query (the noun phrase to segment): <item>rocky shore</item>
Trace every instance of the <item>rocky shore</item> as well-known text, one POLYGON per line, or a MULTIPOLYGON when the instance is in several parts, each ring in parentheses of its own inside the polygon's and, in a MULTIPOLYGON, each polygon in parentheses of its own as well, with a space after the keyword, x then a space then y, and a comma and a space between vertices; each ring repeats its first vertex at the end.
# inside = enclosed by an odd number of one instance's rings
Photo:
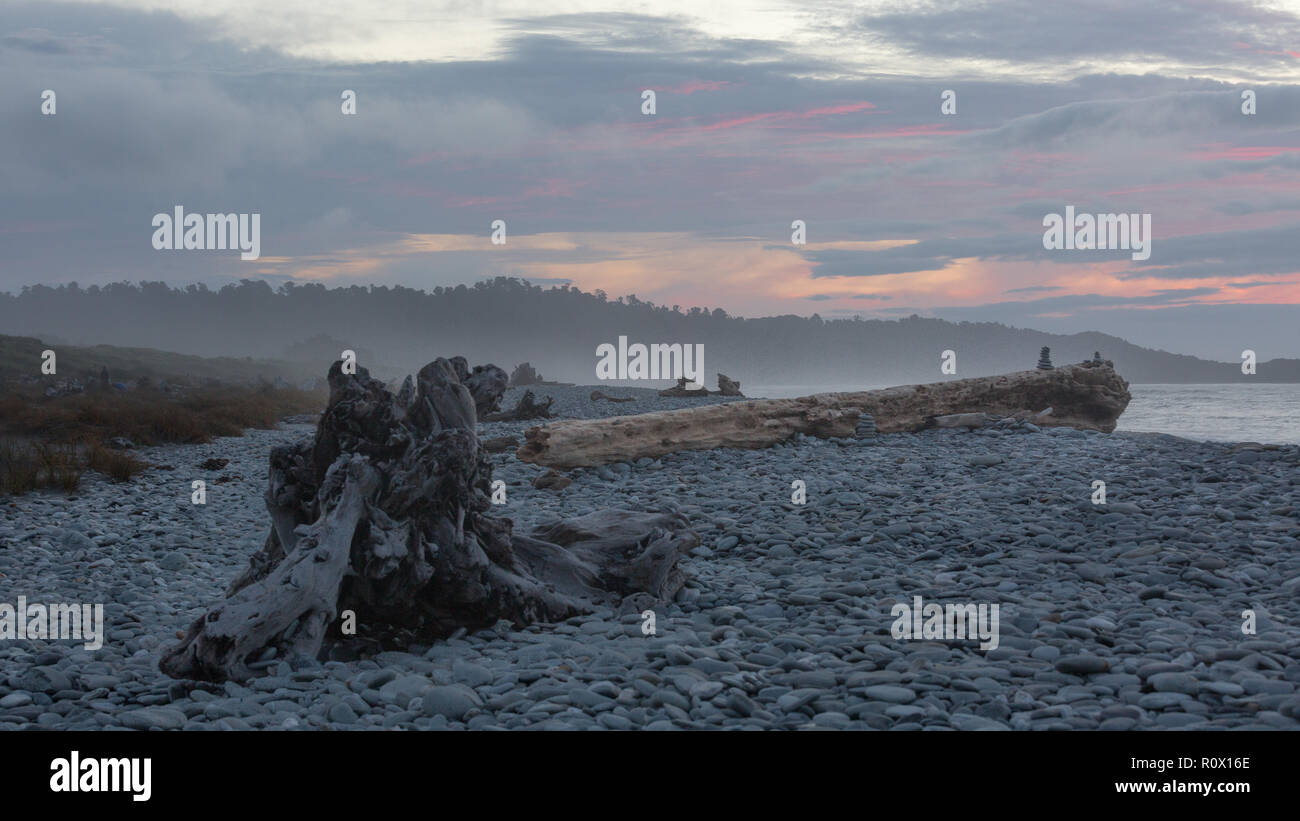
MULTIPOLYGON (((803 439, 763 450, 711 450, 570 471, 567 487, 533 487, 544 468, 519 462, 510 449, 491 457, 508 496, 498 511, 522 528, 604 507, 656 510, 668 505, 686 514, 703 543, 683 564, 693 579, 675 602, 655 612, 655 635, 644 635, 642 614, 607 611, 559 624, 486 631, 427 646, 378 651, 358 641, 334 647, 332 659, 315 666, 263 659, 264 676, 245 685, 178 682, 157 671, 158 651, 220 595, 265 537, 264 485, 268 449, 311 431, 302 424, 201 445, 143 449, 139 455, 158 467, 123 485, 88 475, 75 496, 41 492, 8 500, 0 509, 0 602, 104 603, 104 648, 93 651, 69 641, 0 640, 0 729, 444 729, 1211 729, 1300 729, 1300 448, 1203 443, 1156 434, 1107 434, 1010 422, 973 430, 943 429, 851 439, 803 439), (900 640, 891 635, 892 607, 919 597, 934 603, 998 604, 999 646, 983 652, 974 640, 900 640), (190 504, 193 479, 207 480, 207 504, 190 504), (791 502, 796 480, 806 485, 806 504, 791 502), (1096 480, 1105 482, 1106 504, 1094 504, 1096 480), (1255 634, 1242 633, 1250 610, 1255 634)), ((618 389, 634 403, 591 402, 589 387, 542 387, 558 418, 610 416, 733 400, 660 398, 653 389, 618 389)), ((481 424, 480 437, 522 436, 526 422, 481 424)), ((501 405, 512 406, 522 389, 511 389, 501 405)))

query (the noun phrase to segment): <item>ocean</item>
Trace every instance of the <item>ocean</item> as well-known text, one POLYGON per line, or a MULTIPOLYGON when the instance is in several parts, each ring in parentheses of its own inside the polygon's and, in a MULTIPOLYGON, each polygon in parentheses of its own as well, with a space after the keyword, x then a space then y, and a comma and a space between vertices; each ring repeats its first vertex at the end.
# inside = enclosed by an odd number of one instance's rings
MULTIPOLYGON (((1300 384, 1136 384, 1129 386, 1133 399, 1118 421, 1117 431, 1159 432, 1201 441, 1251 441, 1276 444, 1300 444, 1300 384)), ((775 398, 793 397, 822 392, 868 390, 872 387, 835 385, 796 386, 790 385, 742 387, 748 395, 775 398)))
POLYGON ((1250 441, 1279 444, 1300 444, 1300 384, 1248 384, 1146 384, 1129 386, 1133 399, 1118 421, 1117 430, 1161 432, 1198 440, 1225 441, 1250 441))

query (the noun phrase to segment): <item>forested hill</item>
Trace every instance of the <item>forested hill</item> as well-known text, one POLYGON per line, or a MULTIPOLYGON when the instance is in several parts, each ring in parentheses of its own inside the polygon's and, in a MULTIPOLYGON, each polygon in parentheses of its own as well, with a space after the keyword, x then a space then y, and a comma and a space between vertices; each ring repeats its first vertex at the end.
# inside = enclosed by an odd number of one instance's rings
POLYGON ((747 385, 827 385, 860 386, 941 381, 940 354, 948 349, 957 352, 957 378, 1033 368, 1041 346, 1049 346, 1056 364, 1081 361, 1099 350, 1131 382, 1175 382, 1300 381, 1300 359, 1259 362, 1256 376, 1242 375, 1239 362, 1221 363, 1139 347, 1100 332, 1058 335, 988 323, 951 322, 914 316, 897 320, 825 319, 790 315, 749 319, 729 316, 723 310, 654 305, 631 296, 611 300, 603 292, 587 293, 568 286, 544 288, 506 277, 465 286, 422 290, 381 286, 330 288, 317 284, 270 286, 263 281, 248 281, 213 291, 197 285, 177 290, 161 283, 119 284, 104 287, 30 286, 15 294, 0 294, 0 333, 38 337, 47 342, 148 347, 203 356, 309 359, 331 360, 339 343, 354 350, 382 373, 413 369, 435 356, 465 355, 472 363, 493 362, 507 369, 528 360, 548 379, 588 384, 595 381, 596 346, 626 336, 630 342, 704 344, 706 379, 712 388, 719 370, 747 385))

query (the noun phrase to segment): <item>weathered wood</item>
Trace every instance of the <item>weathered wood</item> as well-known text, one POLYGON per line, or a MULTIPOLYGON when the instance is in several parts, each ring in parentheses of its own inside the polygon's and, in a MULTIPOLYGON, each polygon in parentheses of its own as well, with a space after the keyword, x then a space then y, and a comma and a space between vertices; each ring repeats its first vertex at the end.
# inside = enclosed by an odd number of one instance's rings
POLYGON ((740 389, 740 383, 719 372, 718 375, 719 395, 734 397, 744 397, 740 389))
POLYGON ((1030 415, 1049 407, 1051 414, 1033 417, 1038 425, 1067 426, 1111 432, 1130 399, 1127 382, 1118 376, 1109 362, 1091 362, 1057 368, 863 392, 821 394, 795 399, 754 400, 603 419, 565 421, 529 429, 517 456, 522 460, 560 469, 659 456, 676 451, 727 447, 754 448, 770 446, 797 433, 825 437, 853 437, 860 412, 873 415, 876 430, 883 433, 920 430, 935 424, 935 418, 956 414, 1030 415))
POLYGON ((827 394, 837 406, 854 406, 872 414, 879 432, 915 431, 925 428, 931 418, 950 414, 983 413, 1001 416, 1021 415, 1034 418, 1035 425, 1064 426, 1111 432, 1131 398, 1127 382, 1116 373, 1111 362, 1066 365, 1049 370, 1030 370, 997 376, 955 380, 947 382, 896 387, 867 392, 827 394), (1050 415, 1038 417, 1037 412, 1049 408, 1053 410, 1050 415))
POLYGON ((698 388, 690 388, 691 383, 684 377, 678 378, 676 385, 660 391, 659 395, 663 397, 690 398, 699 398, 714 395, 733 397, 743 397, 739 382, 731 379, 724 374, 718 373, 718 380, 719 390, 712 392, 702 387, 698 388))
POLYGON ((526 390, 511 410, 488 414, 483 421, 524 421, 536 419, 553 418, 550 410, 555 400, 548 396, 544 402, 537 402, 532 390, 526 390))
POLYGON ((360 367, 355 375, 343 374, 338 363, 329 371, 330 401, 314 436, 272 450, 266 499, 272 527, 264 545, 228 589, 227 598, 194 622, 180 643, 163 650, 159 669, 177 678, 245 680, 264 655, 287 660, 318 656, 339 613, 352 610, 360 632, 406 631, 433 639, 459 630, 564 619, 600 605, 621 606, 629 595, 643 602, 673 598, 684 581, 676 562, 700 542, 679 514, 606 511, 544 526, 531 536, 514 536, 510 519, 490 517, 491 464, 474 433, 479 400, 495 391, 494 365, 468 371, 462 362, 440 359, 426 366, 394 396, 360 367))
POLYGON ((509 387, 541 386, 548 387, 572 387, 572 383, 558 382, 544 379, 541 374, 537 372, 528 361, 516 366, 509 379, 509 387))
POLYGON ((468 363, 463 357, 457 356, 449 360, 459 381, 467 388, 474 401, 477 417, 481 419, 498 410, 500 401, 509 383, 509 379, 504 370, 494 365, 475 366, 472 372, 468 369, 468 363))
POLYGON ((509 387, 516 387, 540 384, 544 380, 528 361, 516 366, 509 379, 509 387))
POLYGON ((709 449, 717 447, 755 448, 768 446, 798 433, 825 437, 852 436, 856 429, 858 410, 840 410, 818 396, 798 399, 754 400, 601 419, 564 421, 526 430, 526 442, 516 453, 521 460, 562 468, 596 465, 687 450, 709 449))
POLYGON ((276 640, 286 658, 302 652, 315 655, 328 625, 337 617, 336 605, 354 538, 365 513, 365 500, 379 483, 379 474, 361 458, 340 463, 339 472, 344 473, 343 488, 336 506, 305 533, 290 555, 258 581, 249 581, 190 627, 180 645, 160 660, 161 671, 177 678, 209 678, 243 680, 252 675, 248 663, 276 640))
POLYGON ((697 388, 688 387, 692 384, 684 377, 679 377, 676 385, 659 391, 658 395, 662 397, 695 398, 706 397, 710 395, 710 391, 701 385, 697 388))
POLYGON ((932 417, 931 422, 933 427, 946 428, 980 428, 999 418, 991 414, 979 413, 959 413, 932 417))
POLYGON ((489 438, 480 440, 483 447, 488 453, 501 453, 511 450, 517 449, 520 444, 519 437, 511 435, 489 438))

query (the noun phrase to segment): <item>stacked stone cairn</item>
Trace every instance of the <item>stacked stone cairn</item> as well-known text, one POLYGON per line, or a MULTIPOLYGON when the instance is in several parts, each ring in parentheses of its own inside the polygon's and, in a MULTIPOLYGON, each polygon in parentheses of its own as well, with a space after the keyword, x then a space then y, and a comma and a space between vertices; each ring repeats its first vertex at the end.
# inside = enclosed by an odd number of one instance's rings
POLYGON ((1050 348, 1046 346, 1041 348, 1040 355, 1037 365, 1037 369, 1044 370, 1049 370, 1054 369, 1050 357, 1050 348))
POLYGON ((874 417, 865 411, 860 414, 856 430, 856 437, 864 439, 875 439, 877 432, 874 417))

